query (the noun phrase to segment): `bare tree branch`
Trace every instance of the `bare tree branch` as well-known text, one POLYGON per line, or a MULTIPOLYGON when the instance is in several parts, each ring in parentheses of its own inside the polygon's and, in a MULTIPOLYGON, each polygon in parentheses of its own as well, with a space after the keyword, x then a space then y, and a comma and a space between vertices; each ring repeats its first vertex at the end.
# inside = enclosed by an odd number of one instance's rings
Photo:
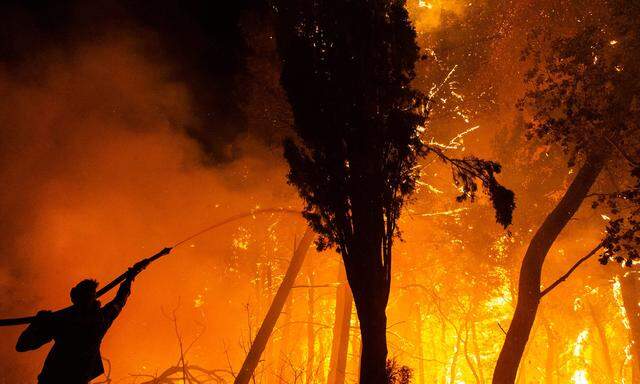
POLYGON ((540 292, 540 298, 544 297, 548 293, 556 287, 567 279, 582 263, 586 261, 594 255, 599 250, 605 245, 601 242, 593 249, 589 253, 578 260, 570 269, 547 288, 540 292))

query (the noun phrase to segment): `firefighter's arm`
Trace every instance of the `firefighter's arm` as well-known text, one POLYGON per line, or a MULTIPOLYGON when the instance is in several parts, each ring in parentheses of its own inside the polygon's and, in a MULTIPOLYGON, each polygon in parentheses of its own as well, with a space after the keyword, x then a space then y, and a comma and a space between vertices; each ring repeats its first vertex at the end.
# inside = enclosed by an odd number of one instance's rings
POLYGON ((136 274, 130 269, 127 277, 120 285, 116 295, 113 300, 106 304, 104 308, 104 312, 108 322, 112 322, 119 314, 122 310, 126 303, 131 291, 131 284, 136 274))
POLYGON ((53 313, 50 311, 39 311, 35 319, 19 337, 15 349, 19 352, 23 352, 36 349, 53 340, 52 324, 53 320, 53 313))
MULTIPOLYGON (((108 321, 111 322, 116 318, 123 308, 131 292, 131 284, 137 275, 149 265, 152 259, 144 259, 136 264, 127 271, 127 276, 123 283, 120 286, 115 298, 105 306, 105 313, 108 321)), ((168 254, 171 250, 171 248, 166 248, 161 251, 161 255, 168 254)))

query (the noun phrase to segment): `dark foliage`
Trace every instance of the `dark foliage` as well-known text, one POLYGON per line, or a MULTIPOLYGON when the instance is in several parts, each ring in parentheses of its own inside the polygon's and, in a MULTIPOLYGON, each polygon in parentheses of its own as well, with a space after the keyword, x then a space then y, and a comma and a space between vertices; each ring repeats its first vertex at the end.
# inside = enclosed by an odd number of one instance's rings
POLYGON ((605 251, 599 258, 600 262, 605 265, 611 260, 627 267, 631 267, 636 263, 640 262, 640 166, 636 165, 631 172, 636 181, 634 185, 623 191, 609 194, 599 194, 596 201, 593 202, 592 207, 597 208, 604 205, 608 212, 609 221, 606 228, 606 234, 603 241, 605 251))
MULTIPOLYGON (((409 23, 403 1, 364 1, 337 5, 329 2, 312 3, 302 2, 285 2, 277 9, 280 16, 279 48, 283 62, 282 82, 291 103, 300 142, 286 140, 285 155, 291 167, 289 181, 298 188, 306 203, 305 216, 322 236, 318 243, 320 249, 336 245, 343 252, 352 234, 353 225, 351 215, 355 196, 365 191, 368 202, 381 207, 385 218, 388 242, 396 233, 396 221, 407 195, 413 192, 419 173, 416 167, 418 158, 430 152, 443 153, 427 146, 421 141, 416 130, 427 118, 426 95, 410 87, 418 54, 414 31, 409 23)), ((479 179, 497 209, 497 219, 503 225, 509 225, 514 206, 512 193, 498 184, 494 176, 501 168, 495 163, 472 158, 459 160, 440 156, 452 165, 455 180, 464 190, 461 200, 474 199, 479 179)))
POLYGON ((421 109, 425 96, 410 87, 418 54, 415 36, 402 1, 324 2, 288 1, 278 8, 280 19, 279 49, 283 62, 282 82, 292 107, 299 144, 290 139, 285 142, 285 156, 291 167, 289 181, 298 188, 307 205, 305 215, 322 238, 317 245, 321 248, 337 245, 341 252, 348 252, 347 246, 353 234, 352 212, 355 199, 366 199, 372 209, 381 208, 387 224, 386 232, 389 240, 396 230, 395 224, 405 197, 414 190, 418 172, 415 168, 418 157, 424 152, 415 128, 425 120, 427 114, 421 109))
POLYGON ((453 176, 454 184, 461 189, 461 195, 457 196, 456 201, 461 202, 468 200, 474 202, 478 188, 478 180, 482 185, 483 189, 490 199, 496 214, 496 221, 505 228, 511 224, 513 212, 515 208, 515 194, 510 190, 501 185, 496 179, 495 175, 501 172, 501 165, 495 162, 480 159, 471 156, 460 159, 448 158, 440 148, 432 147, 428 149, 451 166, 453 176))
POLYGON ((545 34, 533 33, 530 48, 524 52, 523 59, 530 59, 534 65, 525 77, 531 88, 519 103, 521 108, 530 107, 534 112, 532 121, 528 127, 528 136, 540 138, 551 144, 559 144, 568 156, 568 165, 572 166, 594 154, 610 160, 624 187, 615 186, 616 192, 597 194, 597 200, 592 204, 593 208, 606 207, 608 220, 603 241, 605 250, 599 260, 605 265, 610 259, 630 267, 636 259, 640 261, 638 250, 640 223, 640 189, 638 161, 640 157, 640 122, 638 118, 640 90, 638 65, 640 44, 640 37, 637 22, 640 12, 640 6, 637 2, 626 0, 605 1, 605 6, 585 16, 582 27, 571 35, 546 41, 545 34))
POLYGON ((386 364, 387 384, 410 384, 412 376, 412 370, 408 367, 400 364, 394 359, 389 359, 386 364))
POLYGON ((552 144, 559 144, 568 156, 569 167, 575 165, 578 158, 602 148, 606 140, 617 140, 623 135, 626 125, 621 123, 625 116, 620 112, 629 108, 621 108, 625 100, 616 100, 615 96, 623 96, 621 81, 623 77, 614 64, 613 51, 616 47, 605 41, 607 37, 601 36, 597 27, 589 27, 573 37, 554 39, 547 50, 554 53, 543 58, 541 45, 545 42, 536 41, 530 49, 525 51, 525 55, 533 59, 533 65, 526 75, 526 80, 531 87, 524 98, 518 103, 520 107, 529 106, 534 111, 533 119, 528 125, 528 138, 536 137, 552 144))

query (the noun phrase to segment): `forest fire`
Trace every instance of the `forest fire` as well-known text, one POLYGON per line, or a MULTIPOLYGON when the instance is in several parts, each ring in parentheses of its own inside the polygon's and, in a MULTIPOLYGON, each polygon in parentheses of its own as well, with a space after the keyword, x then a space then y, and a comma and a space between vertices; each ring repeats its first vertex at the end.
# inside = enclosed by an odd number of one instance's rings
POLYGON ((104 310, 128 282, 132 291, 99 348, 105 372, 80 382, 103 383, 419 384, 640 383, 640 155, 638 61, 640 8, 634 1, 482 1, 434 0, 326 2, 245 0, 222 5, 164 0, 151 6, 112 0, 89 5, 75 0, 64 5, 8 3, 0 6, 5 29, 0 36, 0 149, 1 211, 0 308, 0 384, 35 383, 57 334, 30 352, 18 353, 25 329, 46 329, 47 313, 19 322, 14 319, 71 306, 70 290, 84 278, 98 279, 98 290, 122 274, 114 289, 99 298, 104 310), (166 247, 168 251, 148 265, 135 264, 166 247))

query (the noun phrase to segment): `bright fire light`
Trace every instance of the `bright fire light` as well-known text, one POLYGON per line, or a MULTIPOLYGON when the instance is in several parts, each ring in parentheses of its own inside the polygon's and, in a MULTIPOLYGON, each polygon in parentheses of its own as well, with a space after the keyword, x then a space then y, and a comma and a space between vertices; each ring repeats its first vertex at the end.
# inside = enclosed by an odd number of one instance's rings
POLYGON ((589 384, 589 380, 587 378, 587 374, 586 370, 582 369, 580 369, 575 371, 572 377, 572 383, 577 384, 589 384))

